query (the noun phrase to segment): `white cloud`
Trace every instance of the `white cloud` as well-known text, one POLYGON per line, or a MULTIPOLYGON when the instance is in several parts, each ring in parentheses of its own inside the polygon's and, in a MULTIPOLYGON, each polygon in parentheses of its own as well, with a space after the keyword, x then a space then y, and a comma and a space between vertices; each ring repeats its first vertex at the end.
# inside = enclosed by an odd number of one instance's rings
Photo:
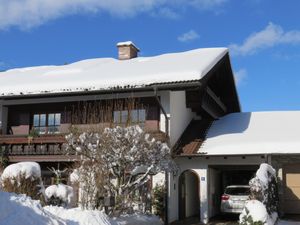
POLYGON ((170 19, 177 19, 181 17, 181 15, 177 12, 171 8, 165 7, 161 7, 163 8, 158 9, 154 12, 151 15, 155 17, 162 17, 170 19))
POLYGON ((200 9, 212 9, 217 6, 223 4, 229 0, 190 0, 185 2, 189 2, 191 5, 200 9))
POLYGON ((248 75, 248 73, 246 69, 241 69, 235 72, 234 73, 235 82, 237 86, 238 86, 244 82, 248 75))
POLYGON ((264 49, 272 47, 276 45, 283 44, 300 44, 300 30, 296 30, 284 31, 282 27, 278 25, 271 23, 269 23, 266 28, 258 32, 252 34, 247 38, 245 40, 241 45, 235 44, 231 44, 229 47, 231 51, 232 54, 237 55, 248 55, 253 54, 262 49, 264 49))
POLYGON ((198 33, 196 31, 192 30, 189 31, 185 33, 184 33, 177 38, 179 40, 177 41, 184 42, 189 42, 199 38, 200 37, 198 33))
POLYGON ((195 7, 199 9, 206 9, 204 10, 212 9, 223 4, 226 0, 176 0, 172 1, 166 0, 92 0, 8 0, 0 0, 0 29, 7 29, 14 26, 24 29, 28 29, 42 24, 48 21, 69 15, 86 13, 86 14, 106 12, 114 16, 123 17, 134 16, 140 13, 148 13, 158 15, 163 15, 170 18, 178 16, 176 11, 180 11, 183 7, 195 7))

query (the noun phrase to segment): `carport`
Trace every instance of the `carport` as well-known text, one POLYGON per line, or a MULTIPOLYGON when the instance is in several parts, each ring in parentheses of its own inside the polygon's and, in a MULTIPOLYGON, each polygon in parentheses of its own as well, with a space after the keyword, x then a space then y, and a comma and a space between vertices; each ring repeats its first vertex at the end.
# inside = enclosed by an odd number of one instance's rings
POLYGON ((209 183, 208 193, 209 205, 210 216, 215 216, 220 214, 220 209, 221 197, 224 192, 225 188, 230 185, 248 185, 250 179, 254 177, 255 173, 259 166, 257 165, 210 165, 208 169, 209 183))

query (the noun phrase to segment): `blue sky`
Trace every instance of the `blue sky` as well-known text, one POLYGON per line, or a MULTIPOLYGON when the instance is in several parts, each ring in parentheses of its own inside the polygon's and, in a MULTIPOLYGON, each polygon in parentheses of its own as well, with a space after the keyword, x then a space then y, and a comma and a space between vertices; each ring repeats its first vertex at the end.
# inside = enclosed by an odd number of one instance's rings
POLYGON ((296 0, 152 0, 64 0, 57 1, 49 0, 0 0, 0 70, 4 70, 17 67, 54 64, 59 65, 88 58, 117 56, 116 43, 122 41, 133 40, 141 50, 141 56, 150 56, 170 52, 175 52, 204 47, 217 47, 222 46, 229 47, 232 65, 238 84, 238 90, 243 111, 284 110, 300 110, 300 16, 299 12, 300 1, 296 0))

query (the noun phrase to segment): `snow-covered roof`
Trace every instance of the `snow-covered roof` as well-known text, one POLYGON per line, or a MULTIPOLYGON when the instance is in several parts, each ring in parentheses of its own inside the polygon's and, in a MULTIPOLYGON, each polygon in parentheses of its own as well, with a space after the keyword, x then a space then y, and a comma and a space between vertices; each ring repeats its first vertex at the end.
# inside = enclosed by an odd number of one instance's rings
POLYGON ((263 154, 287 154, 300 153, 300 111, 275 111, 271 112, 234 113, 225 116, 213 123, 207 134, 207 138, 197 153, 211 155, 240 155, 263 154))
POLYGON ((53 93, 86 91, 93 90, 104 90, 119 87, 142 87, 158 83, 189 81, 198 80, 205 76, 220 59, 228 52, 228 48, 203 48, 179 53, 165 54, 152 57, 140 57, 128 60, 119 60, 112 58, 98 58, 85 60, 66 65, 56 66, 42 66, 12 69, 4 72, 0 72, 0 96, 53 93))

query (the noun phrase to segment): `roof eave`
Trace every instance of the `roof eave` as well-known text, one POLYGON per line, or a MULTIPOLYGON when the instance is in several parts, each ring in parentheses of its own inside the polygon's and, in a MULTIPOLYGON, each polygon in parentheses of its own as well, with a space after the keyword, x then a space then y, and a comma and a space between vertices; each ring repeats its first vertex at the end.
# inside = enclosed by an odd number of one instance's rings
POLYGON ((97 90, 90 90, 62 92, 43 93, 31 94, 8 95, 6 95, 0 96, 1 101, 2 100, 17 99, 28 98, 59 97, 70 96, 83 95, 106 94, 120 93, 133 92, 142 92, 151 91, 155 88, 157 91, 170 90, 185 90, 193 88, 198 88, 202 85, 201 84, 200 80, 194 80, 190 81, 181 81, 175 82, 157 83, 146 85, 143 87, 138 87, 120 88, 118 87, 109 89, 97 90))
POLYGON ((248 157, 253 156, 262 156, 279 155, 300 155, 300 151, 299 153, 279 153, 273 152, 275 153, 263 153, 245 154, 203 154, 199 153, 195 154, 179 154, 174 157, 178 157, 210 157, 231 157, 244 156, 248 157))

